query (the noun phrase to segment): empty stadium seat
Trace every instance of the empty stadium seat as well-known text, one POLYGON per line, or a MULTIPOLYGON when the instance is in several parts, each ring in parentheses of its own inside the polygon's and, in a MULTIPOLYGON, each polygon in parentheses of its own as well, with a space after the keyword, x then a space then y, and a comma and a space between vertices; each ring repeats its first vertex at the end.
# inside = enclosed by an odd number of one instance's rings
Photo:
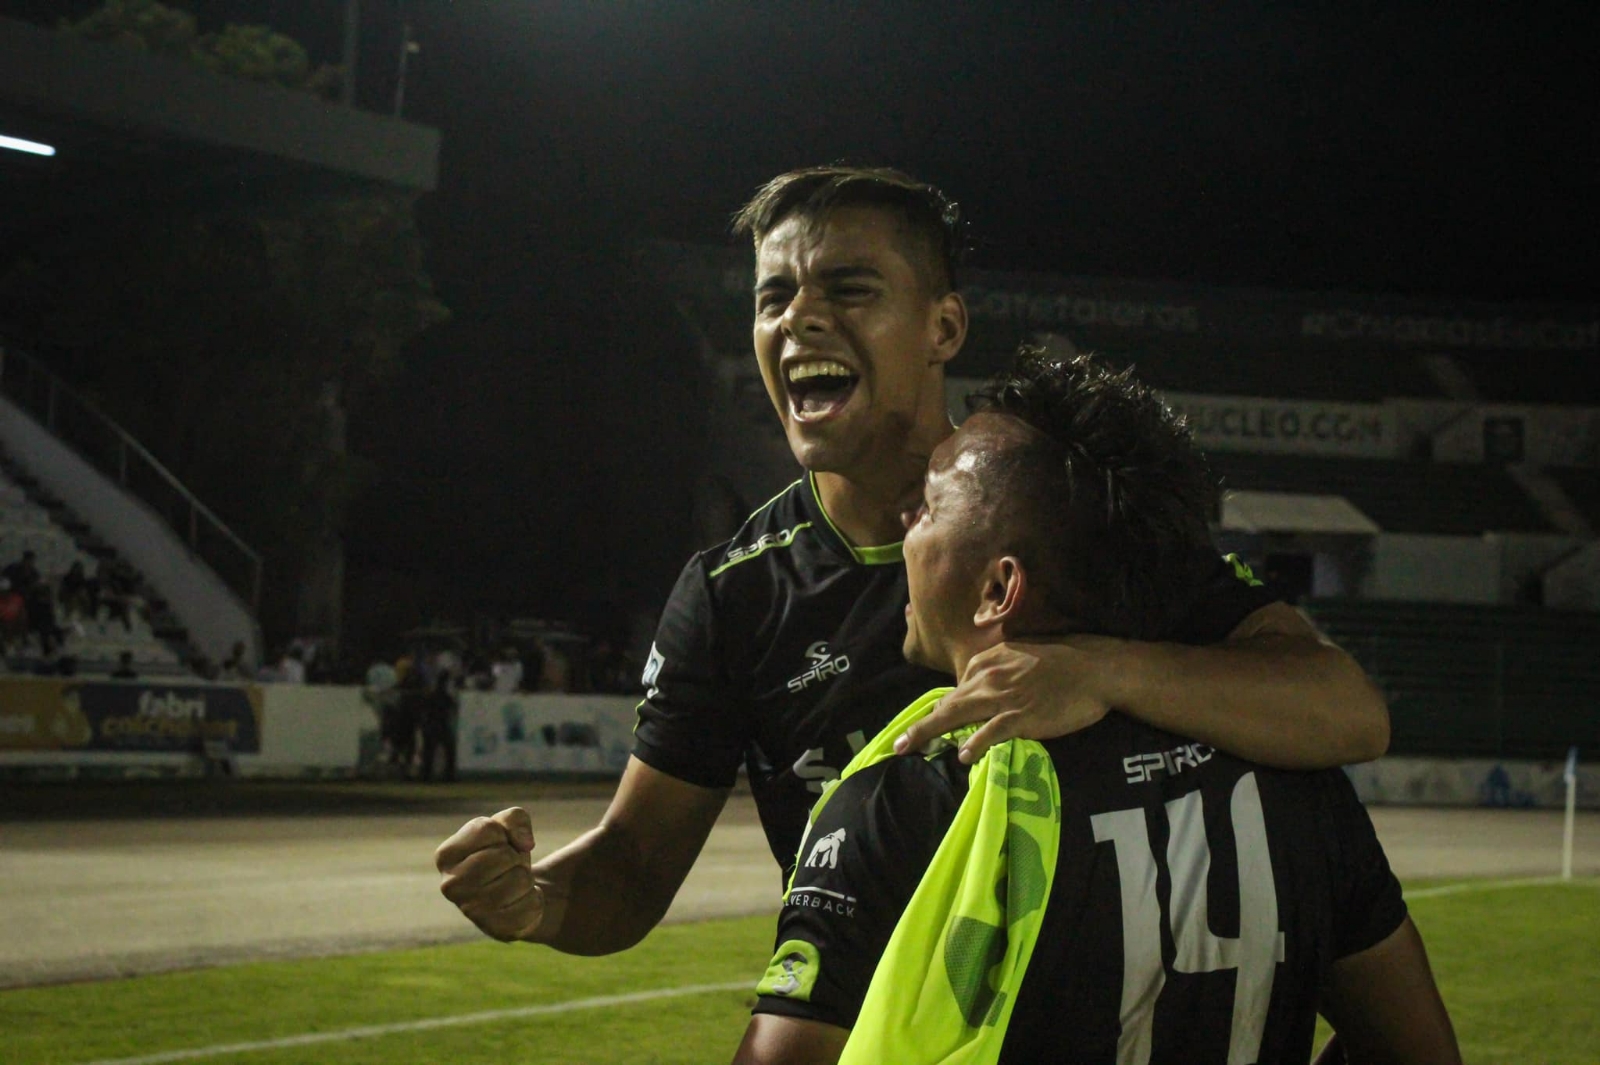
POLYGON ((1309 600, 1303 605, 1319 626, 1359 661, 1389 698, 1392 730, 1391 754, 1559 759, 1571 745, 1593 750, 1600 740, 1600 615, 1525 607, 1338 599, 1309 600))

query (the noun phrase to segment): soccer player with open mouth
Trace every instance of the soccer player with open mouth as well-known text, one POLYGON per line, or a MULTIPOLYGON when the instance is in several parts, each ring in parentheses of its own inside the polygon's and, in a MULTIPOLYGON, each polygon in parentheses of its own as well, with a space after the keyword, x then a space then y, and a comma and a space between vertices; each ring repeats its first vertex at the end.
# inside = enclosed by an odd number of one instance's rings
POLYGON ((595 954, 627 949, 655 927, 691 868, 743 765, 779 872, 792 870, 812 801, 860 747, 915 696, 954 679, 958 686, 905 739, 910 748, 966 723, 988 721, 964 743, 964 762, 1001 738, 1064 736, 1099 722, 1111 708, 1262 764, 1314 769, 1377 757, 1387 745, 1388 710, 1359 667, 1237 566, 1210 555, 1206 588, 1188 625, 1217 641, 1209 647, 1140 642, 1111 635, 1001 644, 973 660, 960 679, 907 663, 901 655, 907 599, 902 514, 917 508, 929 455, 954 431, 945 405, 944 368, 963 347, 968 321, 956 274, 964 237, 958 210, 939 190, 894 171, 825 166, 780 175, 739 213, 736 227, 755 244, 753 348, 767 391, 804 476, 756 511, 730 539, 691 558, 665 607, 646 669, 633 755, 601 824, 567 847, 533 862, 533 818, 520 807, 472 820, 437 849, 443 893, 491 937, 547 943, 565 952, 595 954))

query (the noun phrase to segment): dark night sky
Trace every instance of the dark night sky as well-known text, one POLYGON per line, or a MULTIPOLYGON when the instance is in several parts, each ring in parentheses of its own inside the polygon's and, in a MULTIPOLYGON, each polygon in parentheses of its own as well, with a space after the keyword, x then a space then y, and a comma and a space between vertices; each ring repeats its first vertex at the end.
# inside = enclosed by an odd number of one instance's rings
MULTIPOLYGON (((945 186, 973 222, 978 266, 1133 278, 1494 299, 1596 300, 1598 4, 1408 5, 1396 12, 1358 4, 977 4, 412 0, 404 6, 422 46, 407 83, 406 116, 443 131, 442 182, 420 210, 434 279, 456 319, 420 341, 404 377, 356 411, 355 440, 391 472, 351 546, 357 565, 451 574, 455 586, 556 614, 581 614, 583 599, 660 600, 688 549, 679 427, 694 416, 694 381, 682 338, 657 292, 622 268, 626 247, 641 236, 723 241, 726 216, 762 181, 785 168, 833 159, 894 164, 945 186)), ((337 62, 342 3, 211 0, 193 5, 205 20, 269 21, 337 62)), ((362 102, 379 109, 392 95, 398 4, 365 0, 362 102)), ((5 3, 12 11, 61 5, 5 3)))

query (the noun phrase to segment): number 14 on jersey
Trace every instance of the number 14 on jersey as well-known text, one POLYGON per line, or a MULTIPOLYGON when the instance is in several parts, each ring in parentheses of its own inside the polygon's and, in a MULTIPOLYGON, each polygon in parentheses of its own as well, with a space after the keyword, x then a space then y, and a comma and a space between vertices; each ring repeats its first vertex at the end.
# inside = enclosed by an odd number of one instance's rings
MULTIPOLYGON (((1258 785, 1253 772, 1236 782, 1229 803, 1237 854, 1240 925, 1238 938, 1214 936, 1208 921, 1207 882, 1212 861, 1199 790, 1165 803, 1170 832, 1165 857, 1171 884, 1169 921, 1175 946, 1174 973, 1205 973, 1231 969, 1236 971, 1228 1065, 1252 1065, 1259 1056, 1277 964, 1284 959, 1284 936, 1279 930, 1277 900, 1258 785)), ((1161 908, 1156 887, 1161 858, 1151 848, 1144 807, 1093 815, 1091 823, 1096 841, 1113 843, 1120 883, 1124 960, 1117 1065, 1146 1065, 1151 1058, 1154 1011, 1167 979, 1162 959, 1161 908)))

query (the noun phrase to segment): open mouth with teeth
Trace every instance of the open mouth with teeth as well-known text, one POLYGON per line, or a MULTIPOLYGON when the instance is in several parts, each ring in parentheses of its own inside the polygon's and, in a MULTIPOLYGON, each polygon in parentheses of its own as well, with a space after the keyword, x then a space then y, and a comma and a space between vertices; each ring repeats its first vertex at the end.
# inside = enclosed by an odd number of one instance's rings
POLYGON ((810 419, 823 418, 842 408, 852 395, 859 380, 858 376, 842 364, 829 360, 792 364, 785 374, 792 410, 796 415, 810 419))

